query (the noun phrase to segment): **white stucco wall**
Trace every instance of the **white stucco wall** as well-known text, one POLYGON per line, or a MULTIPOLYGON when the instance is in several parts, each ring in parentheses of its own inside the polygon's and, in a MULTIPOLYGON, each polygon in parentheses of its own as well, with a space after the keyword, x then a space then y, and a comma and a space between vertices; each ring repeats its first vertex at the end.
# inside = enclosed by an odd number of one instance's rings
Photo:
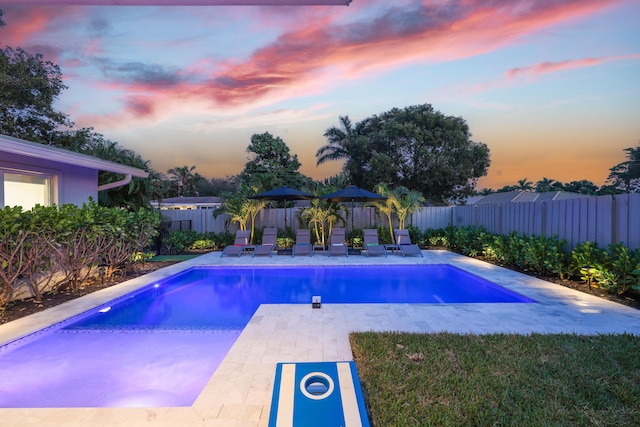
POLYGON ((98 182, 98 171, 94 169, 61 163, 44 159, 32 158, 11 153, 2 152, 0 155, 0 168, 8 172, 35 172, 48 175, 53 178, 52 183, 53 194, 52 199, 53 203, 60 205, 70 203, 78 205, 87 202, 90 196, 97 201, 98 192, 97 188, 98 182))

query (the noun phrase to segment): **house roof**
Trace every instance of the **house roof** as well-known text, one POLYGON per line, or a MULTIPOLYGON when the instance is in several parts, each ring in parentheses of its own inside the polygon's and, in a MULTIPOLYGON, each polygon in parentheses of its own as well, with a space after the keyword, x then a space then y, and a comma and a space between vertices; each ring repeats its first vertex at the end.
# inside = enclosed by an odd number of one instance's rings
POLYGON ((580 198, 591 197, 591 196, 579 193, 559 191, 543 192, 540 193, 531 191, 512 191, 510 192, 502 192, 494 193, 472 200, 467 200, 467 205, 492 204, 543 201, 547 201, 580 198))
POLYGON ((92 169, 144 178, 148 177, 148 172, 137 168, 112 162, 95 157, 62 149, 19 139, 4 135, 0 135, 0 152, 6 152, 33 158, 44 159, 61 163, 83 167, 92 169))
POLYGON ((191 197, 186 197, 182 196, 180 197, 176 197, 164 198, 160 200, 156 200, 152 201, 153 203, 172 204, 220 204, 224 202, 223 198, 213 196, 191 197))

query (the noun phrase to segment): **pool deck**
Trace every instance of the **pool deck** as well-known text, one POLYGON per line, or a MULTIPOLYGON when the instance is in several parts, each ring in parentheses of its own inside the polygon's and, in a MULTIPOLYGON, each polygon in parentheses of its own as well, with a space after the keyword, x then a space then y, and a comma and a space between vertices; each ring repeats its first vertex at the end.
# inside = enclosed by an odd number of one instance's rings
POLYGON ((448 332, 473 334, 494 333, 576 333, 580 334, 621 333, 640 334, 640 311, 512 271, 445 251, 424 251, 424 258, 394 256, 369 258, 364 256, 330 257, 320 254, 309 257, 274 256, 270 257, 220 257, 220 253, 213 253, 180 263, 27 317, 0 326, 0 344, 41 329, 195 265, 356 265, 451 264, 536 300, 538 304, 323 304, 321 309, 312 309, 310 305, 261 305, 207 385, 191 407, 143 408, 104 408, 0 409, 0 417, 3 426, 210 426, 267 426, 276 362, 335 361, 353 360, 347 335, 354 331, 448 332))

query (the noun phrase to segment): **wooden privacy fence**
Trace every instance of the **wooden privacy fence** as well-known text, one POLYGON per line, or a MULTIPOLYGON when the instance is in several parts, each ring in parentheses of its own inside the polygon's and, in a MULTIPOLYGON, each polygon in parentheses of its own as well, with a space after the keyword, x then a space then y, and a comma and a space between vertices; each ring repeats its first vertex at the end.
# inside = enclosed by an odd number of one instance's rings
POLYGON ((640 248, 640 194, 623 194, 614 196, 606 196, 539 202, 524 202, 499 204, 445 207, 425 207, 412 215, 412 224, 422 230, 443 228, 450 224, 456 226, 482 225, 490 232, 498 234, 508 234, 513 231, 520 234, 554 236, 567 240, 570 249, 581 242, 588 241, 597 242, 599 246, 605 248, 612 243, 620 242, 633 249, 640 248))
MULTIPOLYGON (((498 234, 508 234, 513 231, 520 234, 554 236, 567 240, 570 249, 579 243, 585 241, 593 241, 606 248, 610 243, 621 242, 633 249, 640 248, 640 194, 615 195, 541 202, 525 202, 483 205, 436 207, 424 207, 412 214, 406 221, 421 230, 445 228, 449 225, 458 226, 483 225, 488 231, 498 234)), ((220 232, 225 230, 226 214, 214 219, 211 210, 162 210, 164 220, 179 221, 190 220, 193 229, 199 232, 220 232)), ((283 230, 285 223, 295 231, 299 226, 296 216, 297 208, 270 208, 261 210, 256 219, 256 227, 277 227, 283 230)), ((368 207, 362 208, 356 205, 353 209, 353 227, 358 228, 373 228, 381 225, 387 226, 386 217, 376 215, 374 208, 368 207)), ((347 206, 349 217, 345 216, 347 231, 352 229, 351 207, 347 206)), ((234 233, 238 225, 231 225, 228 229, 234 233)))

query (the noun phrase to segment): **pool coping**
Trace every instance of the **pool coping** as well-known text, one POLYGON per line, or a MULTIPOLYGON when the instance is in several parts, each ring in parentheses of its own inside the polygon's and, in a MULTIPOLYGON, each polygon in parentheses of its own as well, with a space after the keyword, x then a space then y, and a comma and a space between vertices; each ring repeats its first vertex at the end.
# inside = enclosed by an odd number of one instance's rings
POLYGON ((451 264, 535 300, 537 304, 504 303, 490 304, 323 304, 321 309, 311 309, 311 305, 269 304, 260 307, 192 406, 175 408, 14 408, 0 409, 3 425, 67 426, 76 424, 85 426, 112 425, 134 426, 159 425, 205 426, 266 426, 276 363, 281 362, 330 361, 353 360, 347 336, 353 331, 381 331, 481 333, 623 333, 640 334, 640 311, 632 308, 480 261, 445 251, 423 251, 424 258, 393 255, 375 258, 362 256, 334 257, 319 255, 308 257, 275 256, 262 258, 247 256, 221 258, 219 253, 210 253, 93 293, 42 312, 0 326, 0 345, 68 318, 175 274, 193 266, 361 265, 451 264))

